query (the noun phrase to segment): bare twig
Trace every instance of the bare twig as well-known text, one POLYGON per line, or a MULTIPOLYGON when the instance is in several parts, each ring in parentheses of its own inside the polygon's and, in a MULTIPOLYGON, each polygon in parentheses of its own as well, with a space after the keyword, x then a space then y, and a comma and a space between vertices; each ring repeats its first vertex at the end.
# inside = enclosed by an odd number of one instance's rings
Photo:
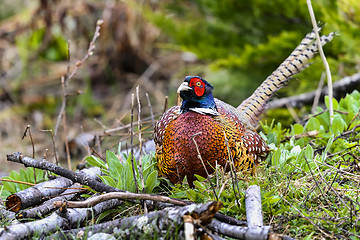
POLYGON ((323 86, 325 80, 325 76, 326 76, 324 72, 323 72, 320 79, 317 90, 316 90, 314 99, 311 112, 313 114, 315 114, 319 101, 321 94, 323 86))
MULTIPOLYGON (((138 109, 138 129, 139 147, 139 152, 138 167, 140 179, 142 187, 142 193, 146 192, 145 191, 145 186, 143 173, 142 156, 142 139, 141 126, 142 128, 141 121, 141 106, 139 94, 139 86, 137 86, 136 89, 136 94, 138 109)), ((147 213, 147 209, 145 201, 144 203, 144 210, 145 214, 147 213)))
MULTIPOLYGON (((66 117, 66 113, 67 112, 63 111, 63 115, 62 119, 63 121, 63 125, 65 145, 67 160, 68 165, 68 169, 71 169, 71 164, 70 153, 69 146, 67 138, 67 130, 66 117)), ((66 102, 66 96, 65 79, 63 76, 61 79, 62 89, 64 94, 63 95, 63 101, 66 102)))
POLYGON ((52 130, 42 130, 40 129, 41 132, 50 132, 52 141, 53 148, 55 161, 56 165, 59 165, 57 155, 55 144, 55 142, 53 132, 52 130))
POLYGON ((166 110, 167 110, 168 106, 168 96, 165 96, 165 99, 163 112, 164 114, 166 110))
POLYGON ((189 215, 185 215, 183 216, 184 226, 184 232, 185 240, 195 240, 195 232, 194 219, 189 215))
POLYGON ((280 194, 280 199, 281 197, 283 201, 284 201, 291 206, 292 209, 296 210, 299 214, 313 225, 317 230, 323 234, 328 238, 331 238, 331 236, 325 232, 317 225, 308 217, 306 216, 298 209, 288 201, 280 194))
POLYGON ((134 161, 135 161, 134 156, 133 144, 134 132, 133 128, 134 110, 134 94, 132 94, 131 99, 131 114, 130 131, 130 141, 131 157, 131 161, 132 165, 133 175, 136 191, 138 194, 139 192, 138 184, 137 182, 135 166, 134 161))
POLYGON ((26 182, 20 181, 9 179, 0 178, 0 181, 4 181, 9 182, 21 184, 32 186, 36 185, 35 184, 26 182))
POLYGON ((330 124, 332 124, 334 111, 333 110, 332 98, 333 98, 332 82, 332 78, 329 65, 326 59, 322 46, 319 34, 314 12, 311 4, 311 0, 307 0, 307 4, 312 24, 316 35, 316 39, 318 47, 319 55, 320 55, 326 71, 328 88, 329 100, 329 106, 330 120, 330 124))
POLYGON ((23 140, 26 136, 26 133, 29 132, 29 136, 32 144, 32 156, 34 159, 35 155, 35 149, 33 140, 30 129, 30 127, 32 126, 28 125, 27 126, 22 137, 23 140))
MULTIPOLYGON (((65 90, 67 86, 67 85, 78 70, 85 61, 92 55, 95 48, 95 43, 96 39, 100 36, 100 31, 103 20, 99 19, 100 20, 97 20, 95 32, 93 38, 90 43, 86 54, 81 61, 77 61, 75 67, 70 75, 69 75, 65 78, 64 82, 65 90)), ((58 136, 57 135, 61 119, 65 110, 66 105, 67 93, 63 91, 63 96, 62 105, 58 116, 57 121, 54 132, 54 137, 58 136)), ((68 69, 69 71, 69 66, 68 69)))
POLYGON ((202 134, 202 132, 199 132, 195 134, 192 137, 192 139, 195 145, 198 155, 197 155, 201 162, 207 175, 207 179, 210 184, 213 191, 213 193, 217 201, 219 201, 218 198, 217 193, 216 195, 215 187, 214 187, 212 182, 211 181, 210 176, 206 167, 202 158, 196 141, 195 138, 196 135, 202 134))
MULTIPOLYGON (((88 199, 84 201, 70 201, 66 203, 68 208, 85 208, 94 206, 100 203, 111 199, 132 200, 151 200, 161 202, 169 203, 182 206, 188 205, 186 202, 159 195, 142 194, 127 192, 110 192, 112 193, 107 193, 94 197, 88 199)), ((62 201, 57 201, 53 203, 56 207, 60 207, 63 204, 62 201)))
POLYGON ((232 181, 234 193, 236 200, 237 205, 240 209, 240 199, 241 197, 237 195, 240 194, 240 190, 239 188, 238 181, 236 173, 236 169, 234 165, 233 157, 230 149, 227 137, 225 132, 222 133, 224 133, 225 141, 227 147, 228 155, 229 153, 230 169, 230 175, 232 179, 232 181), (237 188, 238 192, 236 194, 236 190, 237 188), (234 173, 234 177, 233 175, 234 173))
MULTIPOLYGON (((31 133, 30 129, 30 125, 27 125, 27 128, 26 128, 22 138, 23 140, 26 136, 27 131, 29 132, 29 136, 32 144, 32 156, 34 159, 35 155, 35 149, 34 144, 31 133)), ((37 180, 36 182, 36 176, 35 167, 33 170, 34 177, 34 181, 36 184, 37 180)))

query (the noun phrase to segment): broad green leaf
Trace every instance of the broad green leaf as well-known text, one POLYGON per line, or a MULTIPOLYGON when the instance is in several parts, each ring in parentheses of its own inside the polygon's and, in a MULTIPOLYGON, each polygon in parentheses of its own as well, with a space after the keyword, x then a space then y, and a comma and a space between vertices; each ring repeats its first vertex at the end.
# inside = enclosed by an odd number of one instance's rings
POLYGON ((302 125, 298 124, 295 124, 292 126, 293 132, 294 135, 303 133, 304 131, 304 127, 302 125))
POLYGON ((307 123, 306 123, 305 127, 308 131, 319 130, 320 128, 320 123, 318 119, 313 117, 312 118, 311 117, 307 123))
POLYGON ((202 182, 206 180, 207 179, 197 174, 194 174, 194 175, 198 180, 198 181, 202 182))
POLYGON ((204 184, 199 181, 194 181, 194 184, 198 190, 202 191, 206 191, 207 189, 204 184))
MULTIPOLYGON (((338 101, 334 98, 332 98, 333 105, 333 109, 335 110, 339 110, 339 106, 338 101)), ((329 96, 325 96, 325 104, 327 108, 328 110, 329 108, 329 96)))
POLYGON ((106 151, 106 159, 109 167, 109 171, 110 175, 111 176, 116 179, 117 179, 119 175, 122 171, 123 170, 123 166, 120 159, 114 153, 110 151, 106 151))
POLYGON ((331 128, 332 129, 332 133, 337 134, 341 134, 339 133, 343 132, 346 127, 346 123, 345 122, 342 118, 342 117, 336 114, 333 116, 333 120, 331 128))
POLYGON ((158 172, 154 170, 155 171, 151 172, 146 180, 147 193, 151 194, 153 190, 159 183, 159 182, 157 178, 158 174, 158 172))
POLYGON ((312 160, 314 155, 314 151, 312 147, 309 145, 307 145, 305 151, 305 156, 308 160, 312 160))
POLYGON ((86 161, 91 165, 95 167, 103 168, 107 168, 106 163, 102 160, 99 158, 95 156, 91 155, 91 156, 86 157, 86 161))
POLYGON ((114 179, 112 177, 108 176, 99 176, 102 181, 106 184, 113 187, 116 187, 116 183, 114 179))

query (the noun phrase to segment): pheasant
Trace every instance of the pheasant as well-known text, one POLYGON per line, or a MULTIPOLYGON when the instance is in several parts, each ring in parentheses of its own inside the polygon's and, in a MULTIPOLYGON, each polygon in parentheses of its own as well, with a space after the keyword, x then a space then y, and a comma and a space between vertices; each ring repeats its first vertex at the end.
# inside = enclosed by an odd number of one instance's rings
MULTIPOLYGON (((205 177, 214 172, 217 165, 230 170, 230 164, 233 164, 237 171, 247 171, 254 172, 257 165, 267 157, 269 149, 266 143, 257 132, 256 128, 261 114, 264 110, 268 101, 275 92, 282 87, 289 78, 307 66, 306 62, 316 54, 318 48, 314 41, 315 33, 311 32, 304 38, 300 44, 291 54, 255 91, 252 95, 236 108, 220 100, 213 97, 213 86, 200 76, 186 76, 183 83, 179 87, 177 91, 182 99, 182 105, 173 107, 167 110, 157 122, 154 129, 154 140, 156 144, 156 154, 159 176, 166 177, 173 183, 181 182, 186 175, 189 186, 193 187, 194 174, 205 177)), ((321 36, 322 45, 332 40, 334 34, 332 33, 327 36, 321 36)))

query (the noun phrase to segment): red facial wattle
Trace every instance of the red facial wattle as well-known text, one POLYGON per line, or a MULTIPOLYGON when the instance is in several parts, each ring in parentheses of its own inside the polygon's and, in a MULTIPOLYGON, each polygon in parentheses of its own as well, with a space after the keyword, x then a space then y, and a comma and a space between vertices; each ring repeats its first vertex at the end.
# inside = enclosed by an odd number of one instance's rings
POLYGON ((204 94, 205 90, 205 84, 201 79, 197 78, 192 78, 190 81, 189 85, 190 87, 194 87, 195 94, 200 97, 204 94))

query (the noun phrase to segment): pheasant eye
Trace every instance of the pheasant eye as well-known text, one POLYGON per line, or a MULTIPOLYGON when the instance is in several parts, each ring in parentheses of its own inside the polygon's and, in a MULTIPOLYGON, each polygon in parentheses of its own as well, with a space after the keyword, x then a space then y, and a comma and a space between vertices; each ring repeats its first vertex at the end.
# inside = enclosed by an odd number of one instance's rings
POLYGON ((200 81, 198 81, 197 83, 196 81, 196 86, 200 87, 202 85, 200 81))

